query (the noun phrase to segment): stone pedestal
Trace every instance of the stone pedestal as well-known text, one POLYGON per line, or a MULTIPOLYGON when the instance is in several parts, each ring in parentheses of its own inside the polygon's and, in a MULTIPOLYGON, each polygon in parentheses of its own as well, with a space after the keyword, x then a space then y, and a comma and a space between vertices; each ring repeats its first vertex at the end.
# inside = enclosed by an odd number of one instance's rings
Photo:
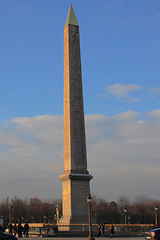
POLYGON ((69 225, 67 226, 63 226, 60 228, 65 230, 65 231, 74 229, 78 229, 78 226, 74 227, 69 224, 88 224, 88 212, 87 197, 90 191, 89 182, 92 178, 92 176, 88 174, 70 174, 68 175, 63 175, 59 178, 62 180, 63 184, 63 216, 60 220, 59 226, 60 225, 69 225))

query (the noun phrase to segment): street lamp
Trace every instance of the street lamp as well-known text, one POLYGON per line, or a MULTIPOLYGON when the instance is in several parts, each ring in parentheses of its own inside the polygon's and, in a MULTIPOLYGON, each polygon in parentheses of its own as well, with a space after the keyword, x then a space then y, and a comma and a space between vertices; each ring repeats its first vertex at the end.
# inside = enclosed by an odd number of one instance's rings
POLYGON ((127 213, 128 211, 126 207, 124 209, 125 220, 125 224, 127 224, 127 213))
POLYGON ((128 224, 130 224, 130 216, 128 216, 128 224))
POLYGON ((9 205, 9 215, 10 223, 12 223, 12 205, 9 205))
POLYGON ((154 209, 155 211, 155 227, 159 226, 158 225, 158 206, 156 205, 154 209))
POLYGON ((92 198, 90 194, 89 194, 87 198, 88 208, 89 222, 89 235, 88 240, 96 240, 93 238, 92 229, 92 223, 91 210, 92 198))
POLYGON ((56 219, 58 225, 59 222, 59 208, 57 203, 56 208, 56 219))

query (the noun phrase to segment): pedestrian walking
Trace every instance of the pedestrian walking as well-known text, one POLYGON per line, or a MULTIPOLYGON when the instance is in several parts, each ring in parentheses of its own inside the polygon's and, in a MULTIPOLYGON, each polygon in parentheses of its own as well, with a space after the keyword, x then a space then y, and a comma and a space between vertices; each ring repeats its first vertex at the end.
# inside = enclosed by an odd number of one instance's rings
POLYGON ((23 227, 22 226, 20 222, 18 225, 18 237, 21 238, 22 238, 23 227))
POLYGON ((112 223, 110 226, 110 229, 109 230, 111 238, 113 238, 114 232, 114 227, 112 223))
POLYGON ((101 224, 100 227, 100 233, 101 235, 99 236, 104 237, 105 237, 104 230, 104 224, 101 224))
POLYGON ((13 226, 12 223, 9 223, 8 227, 9 231, 10 232, 8 233, 12 235, 13 230, 13 226))
POLYGON ((101 235, 100 229, 101 225, 99 223, 97 228, 98 232, 98 237, 102 236, 101 235))
POLYGON ((25 236, 28 237, 29 235, 28 236, 29 230, 29 224, 26 222, 24 226, 24 228, 25 236))
POLYGON ((13 229, 15 237, 17 233, 17 226, 15 222, 13 229))
POLYGON ((3 224, 0 224, 0 229, 3 233, 5 230, 3 224))

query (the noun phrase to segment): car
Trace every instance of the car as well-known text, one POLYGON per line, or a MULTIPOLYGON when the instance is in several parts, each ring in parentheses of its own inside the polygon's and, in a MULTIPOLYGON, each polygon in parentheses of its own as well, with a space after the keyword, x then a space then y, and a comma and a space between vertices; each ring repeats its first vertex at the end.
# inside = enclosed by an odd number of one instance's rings
POLYGON ((13 235, 8 234, 4 232, 3 233, 0 229, 0 240, 17 240, 17 238, 13 235))
POLYGON ((154 229, 153 229, 147 232, 145 236, 145 239, 148 240, 153 240, 151 239, 156 240, 160 240, 160 228, 156 228, 154 229))

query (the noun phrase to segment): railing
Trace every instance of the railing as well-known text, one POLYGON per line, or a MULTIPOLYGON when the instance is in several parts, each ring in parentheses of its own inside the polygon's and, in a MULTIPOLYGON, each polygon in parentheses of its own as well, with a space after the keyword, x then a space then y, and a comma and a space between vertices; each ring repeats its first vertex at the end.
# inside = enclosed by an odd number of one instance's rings
MULTIPOLYGON (((32 235, 43 236, 41 235, 57 234, 59 229, 61 232, 66 231, 67 227, 70 228, 70 231, 75 232, 87 233, 88 231, 88 224, 74 224, 68 225, 52 224, 34 223, 29 223, 29 234, 32 235)), ((114 225, 115 233, 119 234, 120 236, 121 232, 123 234, 128 233, 126 234, 137 233, 144 233, 154 228, 154 225, 152 224, 112 224, 114 225)), ((93 224, 92 226, 93 232, 97 233, 97 229, 98 225, 97 224, 93 224)), ((109 232, 110 224, 105 224, 105 230, 106 234, 109 232)))

